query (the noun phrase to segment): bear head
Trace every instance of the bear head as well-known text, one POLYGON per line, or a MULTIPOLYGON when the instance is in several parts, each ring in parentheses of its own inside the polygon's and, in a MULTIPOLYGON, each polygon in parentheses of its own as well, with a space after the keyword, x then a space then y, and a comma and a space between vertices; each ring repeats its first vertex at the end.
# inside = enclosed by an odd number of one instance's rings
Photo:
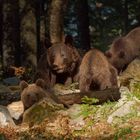
POLYGON ((28 84, 27 82, 23 81, 20 82, 21 94, 21 101, 22 101, 24 106, 24 110, 28 109, 30 107, 34 104, 41 100, 42 99, 46 96, 45 93, 45 89, 44 91, 45 84, 44 80, 40 79, 39 79, 37 80, 36 81, 36 82, 32 84, 28 84))
POLYGON ((56 43, 51 46, 47 51, 47 58, 49 66, 53 72, 54 71, 56 73, 63 73, 68 72, 72 69, 73 65, 77 60, 78 62, 79 57, 79 53, 77 51, 73 46, 73 40, 71 36, 70 35, 65 37, 65 41, 60 43, 56 43))
POLYGON ((107 57, 109 61, 118 71, 122 70, 125 66, 127 62, 127 53, 126 55, 127 51, 127 41, 122 37, 116 40, 110 45, 110 49, 105 52, 105 54, 107 57))

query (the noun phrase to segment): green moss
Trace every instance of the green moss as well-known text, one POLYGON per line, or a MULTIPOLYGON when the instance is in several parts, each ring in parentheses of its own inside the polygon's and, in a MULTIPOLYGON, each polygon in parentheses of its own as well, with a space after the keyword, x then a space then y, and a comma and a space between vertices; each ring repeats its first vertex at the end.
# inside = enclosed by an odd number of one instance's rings
POLYGON ((85 116, 83 117, 85 118, 91 115, 95 114, 98 109, 98 106, 95 106, 87 104, 83 104, 82 106, 81 104, 81 111, 79 115, 85 116))
POLYGON ((126 139, 125 135, 130 134, 132 133, 132 129, 128 127, 129 128, 122 128, 117 131, 115 135, 114 140, 119 140, 120 137, 122 140, 126 140, 126 139))
POLYGON ((57 105, 52 105, 50 102, 50 104, 47 102, 42 103, 44 102, 40 103, 42 104, 36 104, 27 110, 27 112, 25 112, 24 122, 30 122, 31 124, 35 124, 33 123, 37 124, 41 122, 47 117, 48 119, 53 118, 50 116, 56 116, 54 115, 55 113, 55 112, 61 109, 63 109, 62 106, 60 106, 56 104, 57 105))
POLYGON ((99 99, 94 98, 90 98, 86 96, 85 95, 82 99, 82 103, 83 103, 91 105, 99 102, 99 99))
POLYGON ((133 86, 133 88, 132 92, 134 96, 140 100, 140 82, 137 83, 136 82, 133 86))
POLYGON ((0 133, 0 140, 6 140, 6 139, 5 135, 0 133))

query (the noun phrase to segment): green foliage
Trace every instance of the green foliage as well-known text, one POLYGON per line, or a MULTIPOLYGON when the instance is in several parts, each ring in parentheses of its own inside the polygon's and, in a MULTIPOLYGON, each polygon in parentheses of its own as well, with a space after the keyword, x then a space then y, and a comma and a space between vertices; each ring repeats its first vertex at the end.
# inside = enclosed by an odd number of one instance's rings
MULTIPOLYGON (((104 105, 97 105, 85 104, 81 105, 81 112, 80 116, 82 114, 85 118, 90 116, 94 116, 94 117, 97 122, 97 118, 100 119, 98 118, 106 119, 109 114, 113 111, 113 107, 115 106, 116 102, 112 102, 108 101, 109 102, 102 104, 104 105), (96 113, 96 117, 95 115, 96 113)), ((92 103, 97 101, 97 99, 93 99, 92 103)), ((89 99, 88 99, 89 101, 87 102, 91 103, 89 99)))
POLYGON ((117 131, 115 135, 114 140, 119 140, 120 137, 122 140, 126 140, 126 139, 125 135, 130 134, 132 133, 132 129, 128 127, 129 128, 122 128, 117 131))
POLYGON ((91 105, 99 102, 99 100, 95 98, 90 98, 86 96, 85 95, 82 99, 82 103, 83 103, 91 105))
POLYGON ((82 106, 81 104, 81 111, 80 115, 83 115, 84 117, 85 118, 91 115, 97 114, 96 113, 97 109, 98 111, 98 106, 95 106, 87 104, 83 104, 82 106))
POLYGON ((137 98, 140 100, 140 82, 138 82, 133 85, 133 89, 132 94, 137 98))
POLYGON ((114 107, 116 104, 116 102, 111 102, 109 101, 105 103, 101 106, 100 107, 99 111, 98 109, 98 114, 100 114, 100 118, 105 119, 107 118, 109 114, 110 114, 114 111, 114 107))
POLYGON ((5 135, 0 133, 0 140, 6 140, 5 135))

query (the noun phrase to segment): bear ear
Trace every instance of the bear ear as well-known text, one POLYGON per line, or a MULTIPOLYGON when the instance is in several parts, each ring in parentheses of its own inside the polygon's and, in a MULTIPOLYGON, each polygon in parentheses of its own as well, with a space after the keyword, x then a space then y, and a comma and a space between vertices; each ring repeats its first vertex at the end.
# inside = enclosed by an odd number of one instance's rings
POLYGON ((74 43, 73 38, 71 35, 66 35, 65 37, 65 41, 63 42, 67 45, 71 45, 72 47, 74 43))
POLYGON ((119 54, 119 58, 124 58, 125 56, 125 52, 124 51, 120 51, 119 54))
POLYGON ((111 52, 107 51, 105 52, 105 56, 107 56, 109 58, 113 57, 112 56, 111 52))
POLYGON ((43 88, 45 88, 45 81, 42 79, 37 79, 35 84, 40 87, 43 88))
POLYGON ((22 92, 27 86, 28 88, 28 83, 24 81, 21 81, 20 84, 20 88, 22 92))

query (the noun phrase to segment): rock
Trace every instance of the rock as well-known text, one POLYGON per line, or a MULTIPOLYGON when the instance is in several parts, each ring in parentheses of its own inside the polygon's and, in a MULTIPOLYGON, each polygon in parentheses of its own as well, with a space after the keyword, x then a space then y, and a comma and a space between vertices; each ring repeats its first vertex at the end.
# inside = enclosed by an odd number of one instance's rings
POLYGON ((114 112, 109 116, 107 121, 108 123, 112 123, 113 122, 113 118, 116 117, 122 117, 130 113, 131 113, 132 109, 131 111, 133 105, 136 103, 134 101, 130 101, 125 103, 121 106, 121 107, 114 112))
POLYGON ((128 86, 129 88, 130 81, 133 80, 140 82, 140 57, 137 58, 129 64, 125 71, 121 74, 119 78, 120 84, 124 86, 128 86))
POLYGON ((0 84, 0 94, 3 93, 11 93, 13 91, 11 89, 4 85, 0 84))
POLYGON ((139 100, 134 96, 132 96, 132 94, 127 87, 121 87, 120 90, 121 94, 121 98, 118 102, 114 107, 114 112, 110 115, 108 117, 107 122, 110 123, 114 123, 114 118, 117 117, 124 117, 124 116, 134 112, 137 111, 135 112, 140 112, 140 110, 138 109, 140 105, 140 100, 139 100), (128 97, 130 96, 131 98, 128 97), (133 109, 135 108, 136 110, 133 109))
POLYGON ((81 130, 82 128, 85 124, 84 117, 82 115, 81 113, 80 115, 81 111, 81 106, 77 104, 74 104, 74 105, 70 107, 71 108, 67 110, 68 114, 68 115, 70 118, 69 126, 72 128, 74 128, 76 130, 81 130))
POLYGON ((7 106, 8 109, 13 119, 14 117, 15 121, 16 119, 17 121, 23 112, 24 110, 23 105, 24 104, 20 101, 16 102, 13 102, 7 106))
POLYGON ((6 85, 11 85, 12 86, 19 85, 20 79, 17 77, 11 77, 9 78, 3 79, 3 83, 6 85))
POLYGON ((0 105, 0 126, 2 127, 9 126, 13 126, 11 127, 15 126, 15 124, 7 108, 3 106, 0 105))
POLYGON ((19 91, 13 92, 10 88, 5 86, 6 85, 0 85, 0 105, 5 105, 5 106, 13 102, 14 101, 16 101, 20 100, 20 96, 19 91))
POLYGON ((65 108, 64 107, 62 104, 58 104, 54 102, 50 102, 50 100, 49 100, 45 98, 46 99, 41 100, 40 102, 35 104, 25 111, 23 115, 23 123, 28 123, 30 125, 38 124, 39 123, 45 118, 51 119, 50 120, 55 118, 56 111, 58 111, 65 108))

